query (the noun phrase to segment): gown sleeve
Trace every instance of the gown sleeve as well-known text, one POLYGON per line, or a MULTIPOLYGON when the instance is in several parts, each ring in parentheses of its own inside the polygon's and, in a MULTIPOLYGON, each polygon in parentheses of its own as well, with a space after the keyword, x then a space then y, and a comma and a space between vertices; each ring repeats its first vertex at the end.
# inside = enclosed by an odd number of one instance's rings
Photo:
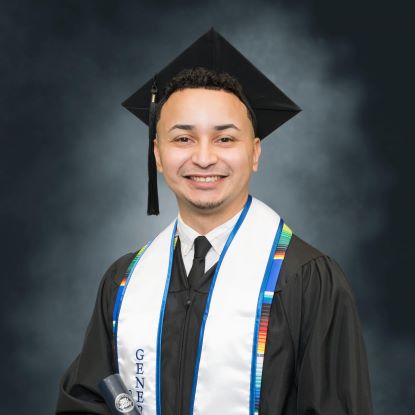
POLYGON ((351 289, 342 271, 336 262, 328 256, 322 256, 303 266, 303 292, 301 310, 301 332, 297 378, 297 401, 298 415, 369 415, 373 414, 367 357, 357 309, 351 289))
POLYGON ((60 382, 56 414, 89 414, 110 415, 110 411, 103 400, 98 389, 98 384, 101 380, 114 372, 112 344, 112 311, 116 293, 118 288, 117 280, 122 278, 133 254, 129 253, 120 258, 109 267, 105 273, 100 284, 93 313, 87 328, 82 349, 80 353, 65 372, 60 382))

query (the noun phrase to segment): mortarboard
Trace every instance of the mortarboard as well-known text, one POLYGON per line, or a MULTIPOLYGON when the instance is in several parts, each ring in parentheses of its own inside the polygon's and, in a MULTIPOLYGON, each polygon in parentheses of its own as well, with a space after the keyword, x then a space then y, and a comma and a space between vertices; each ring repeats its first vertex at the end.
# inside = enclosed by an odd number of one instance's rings
POLYGON ((121 104, 149 126, 148 170, 148 202, 147 215, 159 214, 157 183, 157 172, 154 154, 155 122, 156 106, 164 91, 165 87, 172 78, 182 70, 197 67, 202 67, 219 72, 225 72, 237 79, 242 86, 244 94, 256 118, 256 136, 263 139, 301 110, 295 103, 291 100, 273 83, 222 36, 212 28, 204 34, 133 94, 121 104))

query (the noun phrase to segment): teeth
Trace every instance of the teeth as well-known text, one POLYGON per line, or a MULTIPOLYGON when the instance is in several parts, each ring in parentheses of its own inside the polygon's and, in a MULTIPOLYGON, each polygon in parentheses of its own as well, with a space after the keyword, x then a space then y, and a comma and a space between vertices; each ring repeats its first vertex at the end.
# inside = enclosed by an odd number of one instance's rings
POLYGON ((214 182, 220 179, 222 177, 220 176, 212 176, 204 177, 194 176, 190 176, 190 179, 195 181, 202 182, 214 182))

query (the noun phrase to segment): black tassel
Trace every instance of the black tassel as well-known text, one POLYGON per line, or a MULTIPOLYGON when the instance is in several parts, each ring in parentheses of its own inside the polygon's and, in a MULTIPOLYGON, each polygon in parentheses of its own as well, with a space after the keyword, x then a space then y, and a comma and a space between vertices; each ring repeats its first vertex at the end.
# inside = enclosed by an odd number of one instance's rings
POLYGON ((148 196, 147 215, 159 215, 158 189, 157 184, 157 174, 156 163, 154 153, 154 145, 153 141, 155 137, 156 131, 155 124, 157 91, 156 78, 154 77, 152 86, 151 91, 151 100, 149 110, 149 136, 148 159, 148 196))

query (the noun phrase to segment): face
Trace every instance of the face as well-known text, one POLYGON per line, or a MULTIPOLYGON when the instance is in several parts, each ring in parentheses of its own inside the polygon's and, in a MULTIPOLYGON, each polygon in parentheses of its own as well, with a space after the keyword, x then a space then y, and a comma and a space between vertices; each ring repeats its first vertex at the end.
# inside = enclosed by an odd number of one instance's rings
POLYGON ((189 88, 172 93, 162 108, 157 127, 157 137, 154 141, 155 157, 158 171, 163 173, 167 184, 176 196, 180 211, 186 210, 195 213, 209 213, 236 214, 243 206, 248 195, 249 182, 252 172, 257 171, 261 148, 260 139, 254 136, 254 131, 245 106, 234 94, 221 90, 212 90, 201 88, 189 88))

